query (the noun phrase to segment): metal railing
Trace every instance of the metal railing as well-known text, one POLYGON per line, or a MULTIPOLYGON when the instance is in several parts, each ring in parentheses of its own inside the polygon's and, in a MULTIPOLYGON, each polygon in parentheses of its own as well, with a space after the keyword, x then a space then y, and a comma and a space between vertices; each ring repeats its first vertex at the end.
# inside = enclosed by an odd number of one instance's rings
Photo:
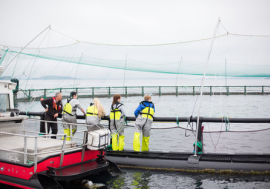
MULTIPOLYGON (((67 136, 66 134, 48 134, 47 124, 48 122, 53 123, 64 123, 62 122, 58 122, 42 120, 34 119, 23 119, 22 122, 22 132, 23 134, 10 133, 6 132, 0 132, 2 134, 13 136, 25 137, 24 138, 24 144, 23 153, 22 151, 9 149, 1 148, 2 151, 12 152, 14 153, 23 154, 24 158, 23 159, 23 163, 27 165, 27 155, 34 156, 34 173, 36 173, 37 167, 37 157, 38 155, 54 153, 61 153, 59 167, 62 167, 63 162, 64 158, 65 152, 70 152, 81 149, 82 151, 81 162, 83 162, 85 152, 85 148, 87 145, 87 131, 81 131, 79 132, 84 132, 84 136, 83 138, 73 137, 71 133, 71 143, 73 138, 79 139, 83 140, 83 144, 82 144, 78 147, 72 147, 67 149, 65 148, 66 144, 67 136), (51 137, 53 136, 57 136, 64 137, 61 149, 59 150, 54 150, 42 152, 38 152, 38 138, 46 138, 51 137), (25 130, 25 120, 33 120, 43 122, 45 122, 46 133, 42 135, 34 136, 30 135, 26 135, 26 133, 29 133, 40 134, 40 132, 30 131, 25 130), (33 153, 27 152, 27 146, 28 146, 27 142, 28 138, 34 138, 34 151, 33 153)), ((72 124, 71 123, 70 128, 74 125, 81 126, 87 126, 84 124, 72 124)), ((56 139, 51 139, 54 140, 56 139)))
MULTIPOLYGON (((147 93, 152 93, 150 94, 159 96, 164 95, 173 95, 177 96, 184 95, 199 95, 201 86, 126 86, 122 87, 92 87, 70 88, 63 88, 41 89, 34 89, 20 90, 15 97, 17 101, 24 100, 28 100, 39 97, 49 96, 53 96, 57 90, 63 93, 63 96, 68 96, 71 91, 75 91, 80 94, 80 98, 85 98, 106 97, 110 98, 115 94, 120 94, 125 97, 132 96, 143 96, 147 93)), ((270 94, 270 86, 204 86, 203 94, 206 95, 247 95, 251 94, 256 95, 261 95, 270 94), (217 90, 213 90, 218 87, 218 92, 217 90)))

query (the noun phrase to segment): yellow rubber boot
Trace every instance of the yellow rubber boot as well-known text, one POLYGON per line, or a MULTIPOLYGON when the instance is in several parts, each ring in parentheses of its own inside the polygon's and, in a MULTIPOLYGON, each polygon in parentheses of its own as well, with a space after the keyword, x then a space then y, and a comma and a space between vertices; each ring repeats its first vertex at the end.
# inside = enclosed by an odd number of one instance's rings
MULTIPOLYGON (((70 141, 71 138, 69 137, 70 135, 70 129, 64 129, 64 134, 66 134, 67 135, 66 140, 66 141, 70 141)), ((64 140, 64 137, 62 137, 62 140, 64 140)))
POLYGON ((112 150, 114 151, 118 151, 119 147, 118 149, 118 135, 116 132, 114 135, 113 133, 112 142, 112 150))
POLYGON ((124 141, 125 137, 124 135, 119 135, 119 151, 123 151, 124 149, 124 145, 125 145, 124 141))
POLYGON ((148 137, 143 137, 142 140, 142 151, 149 151, 149 146, 148 148, 149 144, 149 140, 150 136, 148 137))
POLYGON ((134 134, 133 147, 134 151, 140 151, 140 133, 135 132, 134 134))

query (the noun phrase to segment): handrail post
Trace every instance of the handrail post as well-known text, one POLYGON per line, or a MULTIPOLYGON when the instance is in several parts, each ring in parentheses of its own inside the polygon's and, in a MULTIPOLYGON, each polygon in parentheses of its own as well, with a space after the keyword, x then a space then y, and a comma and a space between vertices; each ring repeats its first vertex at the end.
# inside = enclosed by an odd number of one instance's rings
POLYGON ((22 130, 24 136, 25 134, 25 127, 24 120, 23 118, 22 125, 22 130))
POLYGON ((244 86, 244 95, 246 95, 246 86, 244 86))
POLYGON ((46 89, 44 89, 44 97, 46 97, 46 89))
POLYGON ((111 96, 111 89, 112 88, 108 87, 108 91, 109 99, 111 96))
POLYGON ((46 137, 44 138, 48 138, 47 134, 48 136, 48 128, 47 121, 45 121, 44 126, 45 124, 45 129, 46 137))
POLYGON ((226 87, 227 91, 227 95, 229 95, 229 86, 226 87))
POLYGON ((72 131, 72 124, 69 124, 70 134, 69 132, 70 137, 69 135, 69 141, 72 141, 73 140, 72 131))
POLYGON ((35 155, 34 160, 34 173, 36 173, 37 167, 37 150, 38 140, 37 139, 39 138, 35 137, 35 146, 34 157, 35 155))
POLYGON ((66 141, 66 137, 67 137, 65 133, 62 147, 62 150, 60 160, 60 166, 58 167, 61 167, 63 163, 64 155, 65 147, 66 141))
POLYGON ((76 92, 78 95, 78 88, 76 88, 76 92))
POLYGON ((60 93, 62 93, 62 88, 60 88, 60 93))
POLYGON ((142 87, 142 97, 144 97, 144 87, 142 87))
POLYGON ((212 92, 212 86, 210 86, 210 95, 211 97, 213 93, 212 92))
POLYGON ((176 86, 176 96, 178 96, 178 86, 176 86))
POLYGON ((193 97, 195 94, 195 86, 193 86, 193 97))
POLYGON ((161 86, 159 86, 159 96, 161 96, 161 86))
POLYGON ((28 163, 27 162, 27 138, 28 137, 24 136, 24 164, 28 163))
POLYGON ((125 87, 125 96, 127 99, 127 87, 125 87))
POLYGON ((94 87, 92 87, 92 98, 94 98, 94 87))
POLYGON ((264 86, 262 86, 262 95, 264 95, 264 86))
POLYGON ((88 132, 86 131, 84 131, 83 145, 82 149, 82 153, 81 162, 83 162, 84 158, 85 150, 86 146, 84 145, 86 145, 87 137, 88 132))

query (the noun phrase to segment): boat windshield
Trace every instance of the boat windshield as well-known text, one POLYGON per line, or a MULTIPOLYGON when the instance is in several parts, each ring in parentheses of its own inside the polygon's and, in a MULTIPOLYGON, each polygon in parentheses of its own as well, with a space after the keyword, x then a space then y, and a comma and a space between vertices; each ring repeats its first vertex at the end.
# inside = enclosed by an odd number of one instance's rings
POLYGON ((6 110, 10 108, 9 98, 9 94, 0 94, 0 112, 6 112, 6 110))

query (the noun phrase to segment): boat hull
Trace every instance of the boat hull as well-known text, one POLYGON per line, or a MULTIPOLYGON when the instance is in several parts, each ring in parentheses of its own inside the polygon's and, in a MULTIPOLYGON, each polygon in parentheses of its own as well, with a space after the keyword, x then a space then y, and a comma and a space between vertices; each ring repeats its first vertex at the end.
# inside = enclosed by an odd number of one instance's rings
MULTIPOLYGON (((86 150, 83 163, 81 160, 81 150, 66 154, 65 153, 63 164, 63 166, 59 167, 60 155, 51 156, 43 160, 38 162, 37 167, 37 172, 33 174, 34 169, 34 165, 26 165, 13 163, 9 162, 5 162, 1 161, 0 164, 1 171, 0 178, 0 183, 7 185, 24 188, 42 188, 55 187, 62 188, 58 182, 65 182, 74 180, 78 179, 106 171, 112 166, 115 168, 115 165, 104 159, 103 152, 97 151, 86 150), (57 165, 52 167, 52 164, 57 165)), ((117 166, 116 168, 120 174, 121 172, 117 166)))

